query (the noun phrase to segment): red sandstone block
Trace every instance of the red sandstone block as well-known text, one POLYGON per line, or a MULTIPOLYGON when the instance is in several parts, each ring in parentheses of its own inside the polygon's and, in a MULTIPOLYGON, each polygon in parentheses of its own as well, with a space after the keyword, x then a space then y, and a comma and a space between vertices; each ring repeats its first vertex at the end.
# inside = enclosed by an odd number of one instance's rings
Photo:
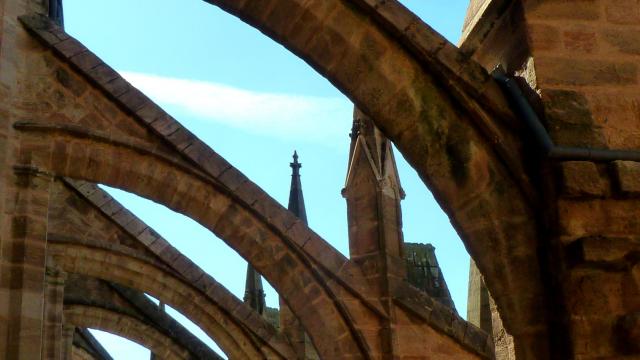
POLYGON ((144 245, 148 246, 152 243, 158 239, 159 235, 151 228, 148 227, 142 231, 137 237, 137 239, 143 243, 144 245))
POLYGON ((272 10, 265 14, 266 18, 262 21, 269 29, 279 36, 288 39, 289 37, 285 35, 290 32, 292 28, 305 11, 308 11, 307 7, 305 3, 276 1, 271 3, 275 5, 272 10))
POLYGON ((49 30, 49 32, 61 41, 63 41, 71 38, 64 30, 56 25, 55 26, 55 27, 49 30))
MULTIPOLYGON (((314 63, 325 64, 326 68, 326 72, 323 74, 330 74, 336 63, 340 59, 349 51, 354 51, 354 44, 349 41, 349 37, 353 38, 352 33, 342 33, 332 28, 327 28, 327 29, 317 34, 305 46, 310 58, 314 63)), ((361 29, 355 28, 353 28, 359 30, 361 29)))
POLYGON ((636 241, 632 239, 600 236, 593 236, 579 239, 570 245, 569 252, 573 252, 574 257, 580 262, 603 263, 610 262, 608 263, 624 262, 625 257, 635 251, 640 251, 640 241, 636 241))
POLYGON ((148 101, 143 107, 136 111, 136 115, 145 123, 150 124, 162 116, 167 114, 162 108, 152 101, 148 101))
POLYGON ((279 1, 268 1, 270 0, 255 2, 257 1, 249 1, 245 0, 238 4, 234 4, 233 7, 240 9, 243 15, 259 23, 263 23, 266 16, 268 16, 273 9, 275 4, 279 1))
POLYGON ((112 199, 108 199, 111 200, 107 202, 101 206, 100 207, 101 211, 102 211, 109 216, 112 216, 124 208, 119 203, 112 199))
POLYGON ((595 163, 584 161, 569 161, 562 162, 560 166, 561 170, 563 195, 569 197, 599 197, 606 196, 608 192, 608 188, 607 184, 601 177, 595 163))
POLYGON ((532 48, 537 51, 544 50, 554 50, 560 47, 561 41, 560 31, 554 26, 544 23, 533 23, 528 24, 526 31, 529 41, 532 48))
MULTIPOLYGON (((133 87, 129 87, 128 90, 119 96, 118 95, 118 100, 130 110, 134 113, 149 102, 152 102, 143 93, 133 87)), ((123 84, 120 86, 114 86, 109 90, 115 90, 122 89, 122 86, 126 86, 123 84)), ((109 82, 111 84, 118 83, 116 78, 109 82)), ((107 87, 107 84, 104 84, 105 88, 107 87)), ((115 96, 114 92, 111 94, 115 96)))
POLYGON ((130 222, 129 222, 125 225, 125 229, 131 234, 135 236, 137 236, 143 232, 147 227, 145 223, 134 217, 133 216, 130 222))
POLYGON ((638 83, 638 64, 631 62, 622 62, 599 60, 580 60, 573 58, 560 58, 540 57, 536 60, 536 66, 537 76, 539 83, 542 87, 550 85, 630 85, 638 83))
POLYGON ((257 185, 250 181, 246 181, 235 191, 236 195, 249 206, 253 205, 258 199, 264 199, 264 191, 257 185))
POLYGON ((73 56, 87 51, 86 47, 84 47, 81 43, 74 39, 69 38, 54 45, 54 48, 67 58, 69 58, 73 56))
POLYGON ((636 25, 640 24, 640 3, 635 0, 606 0, 606 17, 609 22, 616 24, 625 24, 636 25))
POLYGON ((170 116, 171 115, 166 114, 155 120, 151 125, 153 129, 163 136, 167 136, 173 133, 182 127, 177 121, 170 116))
POLYGON ((580 199, 580 201, 558 201, 558 215, 559 231, 561 235, 565 235, 573 239, 581 237, 596 235, 609 235, 616 236, 622 233, 632 234, 640 233, 640 222, 636 219, 640 218, 640 210, 635 199, 621 200, 623 199, 596 199, 592 200, 580 199))
POLYGON ((604 40, 618 51, 624 54, 635 55, 640 55, 640 30, 636 30, 624 28, 610 28, 602 31, 604 40))
POLYGON ((196 265, 192 263, 192 265, 183 272, 182 275, 190 281, 190 282, 195 284, 198 280, 204 276, 205 272, 200 268, 196 265))
POLYGON ((199 163, 202 167, 205 172, 214 177, 218 177, 221 174, 227 170, 232 167, 224 158, 219 155, 209 148, 207 152, 211 155, 199 163))
POLYGON ((208 160, 213 158, 215 154, 211 148, 201 141, 196 138, 193 143, 184 149, 184 153, 192 160, 201 167, 203 167, 203 164, 207 162, 208 160))
POLYGON ((92 202, 97 206, 101 208, 103 206, 108 202, 112 200, 111 196, 106 193, 106 192, 101 191, 97 191, 87 197, 92 202))
POLYGON ((132 86, 121 77, 118 77, 114 79, 104 84, 103 83, 103 88, 113 96, 117 98, 124 94, 128 92, 132 89, 132 86))
POLYGON ((90 77, 99 84, 103 85, 119 77, 120 77, 118 73, 109 66, 103 63, 92 68, 87 72, 90 77))
POLYGON ((185 256, 181 254, 169 265, 183 275, 188 272, 191 268, 196 268, 198 267, 185 256))
POLYGON ((292 241, 299 246, 303 247, 306 243, 312 236, 311 231, 301 220, 297 220, 287 231, 286 229, 285 235, 292 241))
POLYGON ((307 254, 311 256, 315 260, 331 271, 337 273, 344 265, 348 260, 327 243, 326 241, 319 237, 313 237, 308 241, 307 241, 303 248, 307 254))
POLYGON ((626 161, 614 161, 613 165, 615 176, 616 186, 619 191, 624 195, 636 197, 640 196, 640 162, 626 161))
POLYGON ((601 16, 601 6, 599 0, 548 0, 544 1, 531 2, 529 7, 526 7, 525 11, 527 18, 536 19, 542 19, 587 20, 598 20, 601 16))
POLYGON ((181 126, 181 128, 166 137, 177 149, 181 151, 183 150, 196 141, 199 141, 194 135, 185 128, 181 126))
POLYGON ((89 51, 84 51, 86 52, 79 53, 69 59, 75 65, 82 70, 86 72, 90 70, 98 65, 103 63, 101 59, 96 56, 96 55, 89 51))
POLYGON ((250 180, 238 170, 232 167, 222 173, 218 178, 222 184, 226 186, 230 191, 235 192, 241 185, 250 180))
POLYGON ((412 23, 421 23, 421 27, 425 25, 410 11, 399 2, 391 2, 383 0, 366 0, 370 6, 373 5, 378 15, 395 28, 398 32, 402 32, 409 28, 412 23))
MULTIPOLYGON (((112 214, 112 219, 117 222, 120 226, 126 226, 129 222, 133 220, 133 216, 134 216, 129 210, 123 207, 120 208, 120 209, 112 214)), ((115 204, 115 200, 113 203, 115 204)))
POLYGON ((563 41, 565 49, 569 50, 573 52, 591 53, 598 48, 596 33, 591 29, 585 29, 579 30, 575 30, 568 30, 563 32, 563 41))
POLYGON ((51 160, 52 170, 54 173, 61 174, 63 173, 67 166, 67 145, 65 141, 60 140, 56 140, 53 145, 52 149, 51 160))
POLYGON ((162 254, 166 248, 170 247, 170 244, 163 239, 161 238, 157 238, 152 244, 148 246, 150 250, 156 254, 162 254))

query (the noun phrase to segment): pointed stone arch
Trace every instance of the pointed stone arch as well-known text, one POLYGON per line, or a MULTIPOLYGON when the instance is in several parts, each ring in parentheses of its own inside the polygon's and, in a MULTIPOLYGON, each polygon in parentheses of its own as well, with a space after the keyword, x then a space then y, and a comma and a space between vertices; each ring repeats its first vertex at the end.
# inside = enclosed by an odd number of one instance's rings
POLYGON ((540 242, 542 225, 535 212, 541 201, 524 166, 526 162, 520 133, 521 125, 511 111, 503 94, 487 71, 395 0, 380 1, 358 0, 271 0, 262 2, 223 0, 204 0, 236 16, 293 52, 326 78, 366 113, 397 147, 430 190, 453 224, 484 276, 508 328, 523 347, 542 354, 549 354, 548 286, 539 252, 547 245, 540 242))
POLYGON ((78 305, 70 305, 65 307, 64 312, 65 319, 70 324, 85 328, 90 328, 107 332, 116 335, 134 342, 148 349, 154 353, 159 355, 161 359, 181 359, 188 360, 192 356, 184 349, 175 344, 171 339, 157 330, 132 316, 121 313, 115 311, 97 307, 78 305))
POLYGON ((203 329, 231 357, 250 357, 284 359, 292 356, 290 345, 274 328, 178 251, 103 191, 93 184, 63 179, 54 183, 49 220, 48 236, 50 245, 48 252, 61 269, 70 274, 85 275, 125 285, 153 295, 175 308, 203 329), (75 246, 90 252, 94 249, 96 255, 101 252, 107 259, 102 270, 94 274, 96 262, 84 257, 69 260, 67 253, 75 246), (141 235, 137 236, 131 232, 135 225, 141 235))
MULTIPOLYGON (((39 119, 19 120, 13 125, 20 138, 21 160, 42 172, 103 183, 142 195, 194 219, 224 239, 268 279, 280 293, 307 330, 322 358, 346 357, 371 358, 381 353, 378 335, 372 329, 387 316, 376 298, 369 295, 369 287, 360 270, 255 185, 129 84, 80 44, 40 17, 22 17, 24 24, 55 52, 57 58, 43 50, 34 48, 33 59, 46 58, 45 64, 35 61, 28 65, 47 80, 52 72, 63 72, 65 90, 59 91, 59 84, 49 84, 65 98, 73 99, 75 106, 83 106, 88 101, 101 102, 105 93, 118 105, 103 104, 113 117, 105 118, 103 113, 89 112, 95 117, 88 122, 82 116, 84 111, 70 112, 71 116, 58 117, 57 111, 65 113, 64 102, 53 104, 55 111, 43 113, 39 119), (87 78, 94 84, 84 83, 87 78)), ((446 314, 443 322, 423 311, 415 310, 426 324, 430 324, 443 331, 442 337, 425 338, 428 342, 445 343, 464 357, 488 356, 487 338, 462 321, 456 329, 450 324, 458 319, 448 310, 433 309, 446 314)), ((42 99, 50 99, 46 86, 38 95, 42 99)), ((432 351, 443 351, 444 345, 433 345, 432 351)), ((126 224, 135 230, 137 224, 126 224)))

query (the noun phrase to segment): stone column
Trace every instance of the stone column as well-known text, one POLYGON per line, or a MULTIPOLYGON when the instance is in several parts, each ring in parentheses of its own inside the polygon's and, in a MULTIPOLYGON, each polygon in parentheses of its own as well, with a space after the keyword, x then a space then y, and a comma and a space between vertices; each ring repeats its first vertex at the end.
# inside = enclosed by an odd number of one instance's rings
POLYGON ((43 316, 45 293, 45 271, 47 220, 49 196, 49 190, 52 178, 32 167, 17 165, 14 169, 13 183, 6 187, 12 190, 4 193, 10 204, 5 208, 5 231, 3 231, 0 288, 0 348, 5 359, 40 359, 42 354, 43 316))
POLYGON ((64 324, 62 330, 62 360, 73 360, 73 340, 75 332, 75 326, 67 324, 64 324))
POLYGON ((0 6, 0 215, 0 359, 23 359, 36 360, 41 358, 42 342, 47 215, 51 178, 30 167, 29 151, 19 149, 19 142, 12 126, 17 119, 39 116, 33 98, 32 81, 28 80, 33 74, 29 69, 29 63, 35 60, 29 56, 33 48, 34 41, 17 20, 18 16, 28 13, 47 13, 47 3, 42 0, 2 0, 0 6))
POLYGON ((46 275, 44 313, 43 319, 44 323, 43 332, 43 336, 42 358, 49 360, 64 359, 63 355, 64 351, 63 320, 64 287, 66 279, 66 273, 56 267, 51 258, 47 258, 46 275))

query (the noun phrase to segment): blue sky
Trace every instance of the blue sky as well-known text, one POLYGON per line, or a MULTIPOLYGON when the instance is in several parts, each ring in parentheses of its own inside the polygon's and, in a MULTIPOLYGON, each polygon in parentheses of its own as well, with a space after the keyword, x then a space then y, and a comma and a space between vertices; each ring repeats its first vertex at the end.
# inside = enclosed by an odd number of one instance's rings
MULTIPOLYGON (((301 172, 309 225, 339 250, 348 256, 346 205, 340 194, 344 181, 348 157, 349 132, 352 118, 352 103, 313 69, 278 44, 236 18, 201 0, 64 0, 66 29, 148 95, 282 204, 287 204, 290 178, 289 161, 294 150, 298 151, 303 167, 301 172)), ((397 154, 401 181, 407 195, 402 204, 405 242, 432 242, 459 313, 465 317, 469 258, 453 228, 413 169, 397 154)), ((114 196, 239 297, 243 295, 245 263, 234 251, 198 224, 157 204, 117 190, 109 189, 114 196)), ((404 4, 454 43, 458 41, 467 4, 467 0, 403 0, 404 4)), ((127 341, 102 333, 96 334, 115 359, 139 359, 149 355, 147 351, 127 341)), ((277 295, 270 287, 267 292, 267 305, 277 307, 277 295)), ((205 340, 214 347, 210 339, 205 340)))

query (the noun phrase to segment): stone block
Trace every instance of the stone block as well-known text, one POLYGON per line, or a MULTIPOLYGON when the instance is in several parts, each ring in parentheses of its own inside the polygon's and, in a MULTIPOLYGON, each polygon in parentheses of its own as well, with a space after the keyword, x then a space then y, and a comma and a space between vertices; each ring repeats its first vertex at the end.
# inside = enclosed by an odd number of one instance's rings
POLYGON ((247 177, 235 168, 231 167, 222 173, 218 178, 222 184, 224 184, 230 191, 234 192, 245 182, 249 181, 247 177))
POLYGON ((620 191, 623 195, 635 197, 640 197, 640 162, 626 161, 615 161, 613 164, 616 189, 620 191))
POLYGON ((70 74, 68 71, 63 68, 58 68, 55 72, 55 76, 57 81, 63 86, 69 90, 77 97, 79 97, 86 91, 87 87, 85 82, 77 78, 74 74, 70 74))
POLYGON ((177 131, 182 127, 177 121, 167 114, 162 116, 154 121, 151 125, 158 133, 164 136, 167 136, 177 131))
POLYGON ((104 89, 108 91, 113 97, 118 97, 128 92, 132 89, 132 86, 121 77, 118 77, 113 80, 103 85, 104 89))
POLYGON ((109 66, 105 64, 101 64, 94 67, 88 71, 89 76, 100 85, 103 85, 121 76, 113 69, 109 66))
POLYGON ((599 60, 553 57, 539 57, 536 61, 536 73, 539 84, 545 87, 551 85, 563 85, 578 86, 591 85, 595 86, 610 85, 632 85, 638 83, 638 67, 637 63, 628 61, 624 62, 605 60, 599 60))
POLYGON ((616 49, 623 54, 636 55, 640 55, 640 30, 612 28, 603 31, 603 38, 605 42, 616 49))
POLYGON ((621 339, 624 341, 624 346, 628 348, 628 351, 636 354, 640 354, 640 311, 639 311, 624 316, 620 318, 618 327, 619 329, 621 339))
POLYGON ((606 183, 601 177, 595 163, 584 161, 569 161, 561 163, 562 185, 563 195, 569 197, 601 197, 606 195, 608 191, 606 183))
POLYGON ((87 50, 86 52, 80 53, 70 58, 70 61, 79 68, 84 71, 88 71, 97 66, 103 63, 101 59, 91 52, 87 50))
POLYGON ((624 24, 637 25, 640 21, 640 3, 636 0, 608 0, 606 3, 606 7, 605 12, 607 21, 616 24, 624 24))
POLYGON ((137 111, 136 114, 141 120, 147 124, 150 124, 162 116, 166 114, 162 108, 150 100, 148 103, 137 111))
POLYGON ((195 141, 199 141, 194 135, 182 126, 179 130, 166 137, 178 150, 182 151, 190 145, 195 141))
POLYGON ((68 58, 73 56, 87 51, 86 47, 84 47, 81 43, 74 39, 70 38, 53 45, 56 49, 63 55, 68 58))
MULTIPOLYGON (((151 101, 146 96, 136 89, 130 86, 128 91, 122 94, 117 99, 125 106, 134 113, 141 108, 146 104, 151 101)), ((108 83, 114 83, 119 77, 117 78, 108 83)), ((115 87, 115 90, 122 88, 120 87, 115 87)))
POLYGON ((533 17, 541 19, 547 19, 580 20, 587 21, 598 20, 601 16, 600 4, 598 0, 550 0, 546 1, 540 1, 530 2, 525 10, 528 17, 533 17))
POLYGON ((560 31, 555 27, 548 24, 532 23, 527 28, 527 35, 532 48, 538 50, 554 50, 560 47, 562 37, 560 35, 560 31))
POLYGON ((595 31, 591 28, 584 29, 578 30, 577 29, 564 31, 563 36, 563 41, 565 49, 573 52, 590 53, 594 52, 595 49, 597 49, 597 40, 595 31))

